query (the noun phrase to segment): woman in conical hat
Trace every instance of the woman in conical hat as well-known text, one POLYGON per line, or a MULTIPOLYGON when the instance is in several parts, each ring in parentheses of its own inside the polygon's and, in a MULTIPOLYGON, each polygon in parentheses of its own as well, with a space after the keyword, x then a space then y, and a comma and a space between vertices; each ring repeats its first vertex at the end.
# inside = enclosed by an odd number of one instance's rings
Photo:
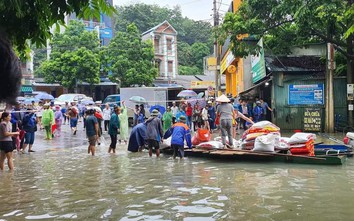
POLYGON ((231 130, 232 128, 232 120, 235 118, 234 113, 233 107, 230 103, 229 105, 230 100, 224 95, 221 95, 215 100, 221 104, 217 106, 217 115, 219 116, 220 120, 220 127, 222 134, 222 141, 223 145, 229 148, 232 148, 233 144, 233 139, 231 130), (228 136, 229 144, 226 144, 226 136, 228 136))
POLYGON ((233 120, 237 121, 236 120, 237 117, 240 117, 251 123, 253 123, 253 121, 243 115, 236 110, 234 110, 233 106, 229 103, 230 101, 231 100, 224 95, 220 95, 216 100, 216 101, 221 103, 217 108, 217 115, 220 116, 220 127, 222 134, 222 141, 223 145, 229 148, 232 148, 233 144, 233 139, 231 130, 233 125, 233 120), (227 145, 226 142, 226 134, 228 137, 229 142, 227 145))

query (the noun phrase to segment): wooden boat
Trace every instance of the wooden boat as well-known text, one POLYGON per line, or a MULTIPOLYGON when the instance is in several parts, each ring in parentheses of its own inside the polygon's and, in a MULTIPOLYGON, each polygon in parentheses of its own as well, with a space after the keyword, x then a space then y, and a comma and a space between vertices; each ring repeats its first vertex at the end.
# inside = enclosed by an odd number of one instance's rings
MULTIPOLYGON (((282 162, 289 163, 308 164, 331 165, 342 165, 346 161, 347 157, 344 155, 334 156, 322 155, 321 157, 315 156, 311 156, 293 155, 281 153, 271 152, 259 152, 243 150, 235 149, 210 149, 212 150, 202 149, 193 148, 191 149, 185 149, 185 156, 190 157, 199 157, 215 159, 223 160, 238 161, 244 161, 267 162, 282 162)), ((172 150, 169 148, 161 149, 161 152, 168 154, 172 154, 172 150)))
POLYGON ((321 155, 319 156, 325 155, 329 156, 340 155, 345 155, 348 157, 353 157, 353 151, 351 147, 343 144, 325 144, 319 143, 321 144, 315 144, 314 148, 316 157, 317 156, 321 155))

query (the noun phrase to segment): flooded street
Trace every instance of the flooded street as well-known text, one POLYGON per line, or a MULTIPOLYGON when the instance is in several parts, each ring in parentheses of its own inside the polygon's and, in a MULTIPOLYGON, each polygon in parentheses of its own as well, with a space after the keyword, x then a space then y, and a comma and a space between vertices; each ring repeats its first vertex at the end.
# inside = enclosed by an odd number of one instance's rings
MULTIPOLYGON (((351 202, 354 196, 354 161, 350 157, 344 166, 323 166, 276 163, 266 163, 225 162, 196 158, 188 158, 184 160, 173 160, 166 156, 149 158, 147 152, 137 153, 128 153, 125 145, 119 145, 115 156, 107 153, 108 138, 98 149, 97 156, 93 157, 87 154, 86 140, 83 140, 80 132, 76 142, 72 141, 73 147, 61 148, 60 143, 65 142, 71 135, 66 135, 59 143, 44 144, 33 154, 15 155, 15 169, 13 173, 6 171, 0 173, 0 198, 2 203, 0 211, 0 220, 63 220, 67 219, 88 220, 251 220, 352 220, 354 213, 351 202)), ((45 142, 37 136, 37 143, 45 142)))

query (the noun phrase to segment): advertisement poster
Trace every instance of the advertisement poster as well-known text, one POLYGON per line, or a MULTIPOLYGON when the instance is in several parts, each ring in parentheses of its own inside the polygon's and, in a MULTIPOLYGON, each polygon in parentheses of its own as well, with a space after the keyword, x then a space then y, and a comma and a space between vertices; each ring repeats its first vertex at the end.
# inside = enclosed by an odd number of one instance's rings
POLYGON ((319 105, 323 105, 324 103, 324 84, 312 84, 310 85, 289 85, 288 96, 288 104, 291 105, 315 105, 315 104, 319 105))
POLYGON ((309 132, 309 131, 314 132, 320 132, 321 130, 321 109, 307 108, 306 107, 304 114, 304 131, 309 132))
POLYGON ((251 58, 252 76, 252 79, 253 83, 254 83, 266 77, 266 72, 265 61, 263 43, 263 39, 261 38, 257 44, 260 48, 259 54, 255 55, 257 56, 251 55, 251 58))

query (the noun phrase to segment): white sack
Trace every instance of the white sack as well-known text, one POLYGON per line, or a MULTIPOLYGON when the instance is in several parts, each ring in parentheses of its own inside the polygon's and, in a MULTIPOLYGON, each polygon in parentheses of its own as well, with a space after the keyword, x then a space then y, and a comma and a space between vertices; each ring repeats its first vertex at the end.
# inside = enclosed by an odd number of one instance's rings
POLYGON ((254 146, 253 151, 268 152, 274 152, 275 141, 276 137, 278 139, 280 138, 276 136, 278 135, 272 134, 267 134, 269 135, 265 135, 259 136, 256 138, 254 146))
POLYGON ((312 133, 307 133, 299 132, 294 134, 290 137, 289 144, 301 143, 305 143, 311 139, 316 139, 316 135, 312 133))

